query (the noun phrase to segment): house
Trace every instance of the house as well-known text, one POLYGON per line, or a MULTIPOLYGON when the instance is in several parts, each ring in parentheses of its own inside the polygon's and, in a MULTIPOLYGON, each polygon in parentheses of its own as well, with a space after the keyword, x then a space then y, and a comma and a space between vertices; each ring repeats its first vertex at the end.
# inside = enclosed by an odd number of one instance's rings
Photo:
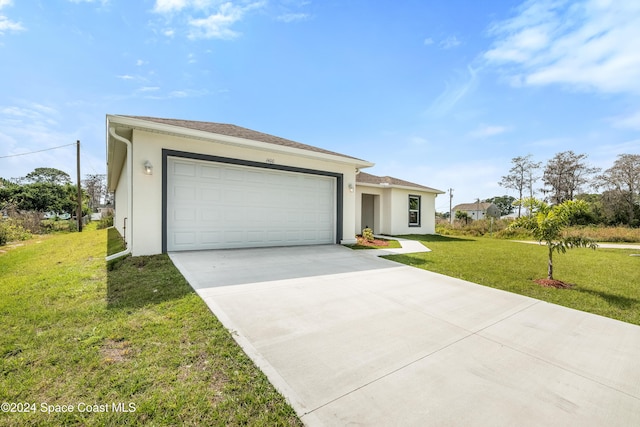
POLYGON ((462 211, 467 213, 470 219, 475 220, 480 219, 484 219, 490 217, 499 218, 501 213, 499 208, 495 204, 488 202, 477 202, 473 203, 465 203, 456 205, 453 209, 453 214, 455 218, 455 212, 462 211))
POLYGON ((323 244, 356 243, 355 235, 360 233, 363 222, 371 221, 376 232, 393 234, 402 232, 433 233, 435 212, 433 199, 440 191, 392 178, 364 174, 361 169, 374 166, 372 162, 229 124, 134 116, 108 115, 106 119, 107 137, 107 187, 114 195, 114 225, 126 240, 127 250, 137 256, 189 250, 323 244))
POLYGON ((362 172, 356 174, 356 230, 370 228, 377 234, 397 235, 402 234, 435 234, 435 199, 442 191, 392 177, 387 176, 381 177, 362 172))

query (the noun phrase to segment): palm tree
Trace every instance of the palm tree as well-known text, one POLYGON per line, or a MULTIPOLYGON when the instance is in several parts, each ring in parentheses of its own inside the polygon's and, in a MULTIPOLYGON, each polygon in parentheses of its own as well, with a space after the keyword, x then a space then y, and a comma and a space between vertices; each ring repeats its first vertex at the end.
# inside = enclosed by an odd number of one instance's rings
POLYGON ((547 279, 553 280, 553 252, 565 253, 567 249, 579 247, 597 248, 597 244, 589 238, 563 236, 563 232, 570 224, 572 217, 585 212, 588 208, 588 204, 582 200, 575 201, 571 200, 555 205, 550 205, 534 198, 526 198, 521 201, 523 205, 528 207, 532 215, 525 217, 520 217, 510 225, 510 228, 524 228, 530 230, 535 238, 541 243, 545 242, 548 249, 548 274, 547 279))

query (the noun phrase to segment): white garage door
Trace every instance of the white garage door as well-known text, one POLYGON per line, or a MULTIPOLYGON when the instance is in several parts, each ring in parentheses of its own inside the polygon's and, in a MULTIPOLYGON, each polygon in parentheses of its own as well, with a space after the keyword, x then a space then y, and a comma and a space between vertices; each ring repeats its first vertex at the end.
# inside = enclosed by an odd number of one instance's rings
POLYGON ((167 251, 299 245, 335 243, 336 229, 336 178, 324 176, 197 160, 169 157, 167 163, 167 251))

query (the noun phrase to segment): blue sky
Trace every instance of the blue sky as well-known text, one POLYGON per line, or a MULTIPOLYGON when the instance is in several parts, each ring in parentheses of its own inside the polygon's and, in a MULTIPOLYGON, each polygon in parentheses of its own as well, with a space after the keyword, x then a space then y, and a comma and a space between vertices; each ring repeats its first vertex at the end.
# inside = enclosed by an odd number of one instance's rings
MULTIPOLYGON (((545 162, 559 152, 568 150, 588 154, 590 164, 608 169, 619 153, 640 154, 640 2, 629 0, 541 1, 441 0, 426 1, 292 0, 217 1, 210 0, 95 0, 0 0, 0 177, 22 177, 37 167, 57 167, 75 176, 75 150, 72 146, 25 156, 5 157, 82 141, 82 174, 105 173, 105 114, 139 115, 230 123, 358 157, 377 164, 367 172, 388 175, 444 190, 454 188, 454 205, 508 193, 496 183, 510 170, 512 157, 532 154, 535 160, 545 162)), ((448 211, 449 196, 441 195, 436 202, 438 211, 448 211)))

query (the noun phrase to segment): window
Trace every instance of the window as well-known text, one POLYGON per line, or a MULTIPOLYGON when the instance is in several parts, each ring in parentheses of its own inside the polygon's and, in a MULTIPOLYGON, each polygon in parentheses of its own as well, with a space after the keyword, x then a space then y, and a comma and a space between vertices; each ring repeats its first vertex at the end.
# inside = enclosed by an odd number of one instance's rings
POLYGON ((421 215, 420 211, 421 207, 421 197, 416 195, 409 195, 409 227, 420 227, 420 221, 421 215))

